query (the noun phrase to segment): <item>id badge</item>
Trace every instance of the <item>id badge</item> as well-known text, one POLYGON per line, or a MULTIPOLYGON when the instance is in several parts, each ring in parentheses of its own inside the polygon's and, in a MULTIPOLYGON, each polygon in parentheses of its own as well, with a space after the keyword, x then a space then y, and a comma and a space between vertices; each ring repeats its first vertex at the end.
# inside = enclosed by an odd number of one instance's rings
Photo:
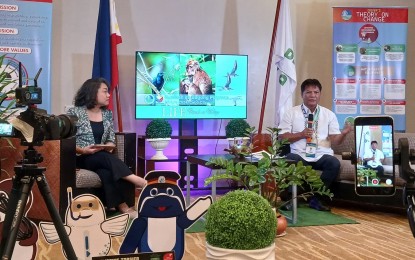
POLYGON ((307 143, 306 144, 306 157, 313 158, 317 157, 316 156, 316 151, 317 147, 316 143, 309 142, 307 143))

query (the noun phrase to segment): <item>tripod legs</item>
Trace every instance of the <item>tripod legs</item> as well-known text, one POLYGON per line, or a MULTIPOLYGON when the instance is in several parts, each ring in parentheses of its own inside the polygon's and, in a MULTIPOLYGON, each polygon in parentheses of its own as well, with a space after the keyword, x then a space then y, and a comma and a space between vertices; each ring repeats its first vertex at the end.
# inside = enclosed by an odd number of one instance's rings
POLYGON ((66 255, 69 260, 73 260, 77 259, 76 255, 62 221, 53 201, 50 190, 43 172, 45 169, 40 167, 32 169, 24 169, 20 166, 15 166, 16 175, 13 181, 13 186, 4 223, 0 248, 1 260, 11 259, 15 243, 16 243, 17 234, 24 212, 28 197, 33 185, 35 178, 38 185, 38 187, 41 193, 60 239, 66 255), (24 171, 36 171, 38 174, 25 174, 24 171))
POLYGON ((2 234, 2 238, 0 246, 0 250, 2 259, 11 259, 15 244, 20 224, 24 213, 24 209, 26 205, 28 199, 29 193, 33 185, 33 180, 31 176, 26 176, 20 179, 16 178, 13 181, 13 187, 11 191, 3 228, 2 234))
POLYGON ((42 195, 49 212, 50 216, 51 216, 57 232, 68 259, 72 260, 73 259, 77 259, 76 255, 71 243, 68 235, 63 224, 58 211, 55 206, 52 198, 50 189, 47 183, 45 176, 43 174, 37 177, 36 180, 40 191, 42 195))

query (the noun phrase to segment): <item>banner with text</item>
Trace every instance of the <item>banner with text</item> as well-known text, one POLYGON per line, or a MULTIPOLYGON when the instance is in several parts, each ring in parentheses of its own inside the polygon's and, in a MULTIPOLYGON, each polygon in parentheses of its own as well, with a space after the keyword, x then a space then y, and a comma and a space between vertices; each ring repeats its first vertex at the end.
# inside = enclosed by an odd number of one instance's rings
POLYGON ((38 85, 42 90, 42 103, 37 107, 45 109, 50 112, 51 106, 50 66, 51 54, 52 5, 52 0, 33 0, 29 1, 7 0, 0 0, 0 55, 6 55, 1 66, 1 71, 5 69, 11 83, 7 85, 3 92, 14 89, 18 86, 19 61, 21 64, 22 85, 33 86, 35 77, 41 68, 42 70, 37 80, 38 85))
POLYGON ((405 117, 406 63, 408 8, 378 7, 333 7, 333 110, 337 115, 341 128, 345 122, 357 116, 374 116, 389 115, 394 118, 395 131, 404 131, 406 127, 405 117))

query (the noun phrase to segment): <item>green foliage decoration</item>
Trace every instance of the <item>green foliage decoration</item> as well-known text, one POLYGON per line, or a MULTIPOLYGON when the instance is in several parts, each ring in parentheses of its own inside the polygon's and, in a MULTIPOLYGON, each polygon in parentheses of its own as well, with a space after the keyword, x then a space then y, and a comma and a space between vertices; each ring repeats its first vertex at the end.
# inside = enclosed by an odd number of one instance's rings
MULTIPOLYGON (((7 54, 0 55, 0 64, 2 68, 0 71, 0 104, 4 104, 2 102, 8 98, 10 100, 6 106, 0 105, 0 121, 6 121, 10 116, 14 114, 15 111, 11 111, 15 104, 15 98, 11 95, 15 90, 11 90, 5 91, 5 89, 8 85, 16 82, 16 79, 12 79, 10 75, 14 70, 8 72, 9 67, 9 63, 3 64, 5 60, 7 54)), ((10 138, 4 138, 8 144, 4 147, 0 147, 0 148, 4 148, 9 147, 14 149, 15 148, 11 142, 10 138)), ((0 166, 2 161, 8 158, 0 158, 0 166)), ((1 172, 5 172, 9 177, 9 173, 2 169, 1 169, 1 172)))
POLYGON ((172 128, 170 124, 167 120, 163 119, 154 119, 147 125, 146 130, 146 138, 150 139, 157 138, 170 138, 172 133, 172 128))
MULTIPOLYGON (((9 66, 9 64, 4 64, 6 65, 1 67, 3 67, 0 71, 0 99, 1 103, 12 94, 13 90, 4 91, 5 87, 9 85, 10 84, 14 83, 17 81, 15 79, 11 79, 10 74, 11 73, 15 71, 10 72, 6 72, 9 66)), ((15 99, 11 97, 10 101, 6 107, 2 106, 0 106, 0 119, 1 121, 5 120, 11 115, 9 110, 13 107, 15 103, 15 99)), ((4 54, 0 56, 0 65, 3 65, 3 63, 7 54, 4 54)))
POLYGON ((216 247, 241 250, 252 250, 264 248, 269 246, 275 241, 276 219, 275 212, 264 198, 257 194, 251 191, 241 190, 236 190, 228 193, 210 206, 207 213, 206 230, 206 239, 209 244, 216 247))
MULTIPOLYGON (((261 193, 266 200, 274 207, 278 209, 285 204, 290 202, 291 200, 286 201, 283 203, 278 200, 280 193, 293 185, 302 186, 308 191, 299 195, 301 197, 305 199, 309 196, 316 194, 327 196, 331 198, 333 195, 328 188, 325 187, 320 177, 319 173, 310 166, 306 166, 300 161, 296 163, 291 162, 284 158, 279 156, 282 147, 288 143, 286 140, 282 140, 278 138, 279 128, 267 128, 267 132, 271 135, 271 146, 269 146, 267 151, 262 151, 262 159, 254 159, 252 154, 244 154, 247 158, 243 160, 227 159, 220 157, 212 157, 206 165, 215 165, 225 170, 205 179, 205 187, 214 181, 223 180, 233 180, 239 182, 247 189, 256 192, 261 193), (265 187, 273 187, 271 188, 263 188, 265 187)), ((249 129, 249 134, 251 141, 249 145, 250 151, 255 148, 252 139, 256 131, 254 127, 249 129)))
POLYGON ((366 185, 368 181, 369 182, 371 183, 372 180, 378 177, 377 175, 377 171, 373 169, 369 168, 359 168, 357 171, 357 180, 360 185, 366 185))
POLYGON ((226 136, 227 138, 244 137, 248 135, 250 126, 246 120, 242 119, 231 119, 226 126, 225 129, 226 136))

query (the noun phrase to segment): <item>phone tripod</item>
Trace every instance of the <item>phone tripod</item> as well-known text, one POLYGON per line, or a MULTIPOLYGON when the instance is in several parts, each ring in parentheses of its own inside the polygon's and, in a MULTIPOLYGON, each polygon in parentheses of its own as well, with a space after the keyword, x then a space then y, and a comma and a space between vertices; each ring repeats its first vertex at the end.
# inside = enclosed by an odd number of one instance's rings
POLYGON ((11 191, 3 228, 0 246, 0 254, 2 260, 11 259, 16 241, 17 236, 24 212, 26 204, 35 180, 36 181, 43 198, 58 234, 68 260, 77 259, 76 255, 62 221, 53 201, 49 186, 44 175, 45 167, 38 167, 36 164, 43 161, 42 156, 34 149, 32 144, 29 144, 29 147, 24 152, 24 158, 21 164, 14 167, 15 173, 13 180, 13 185, 11 191))

